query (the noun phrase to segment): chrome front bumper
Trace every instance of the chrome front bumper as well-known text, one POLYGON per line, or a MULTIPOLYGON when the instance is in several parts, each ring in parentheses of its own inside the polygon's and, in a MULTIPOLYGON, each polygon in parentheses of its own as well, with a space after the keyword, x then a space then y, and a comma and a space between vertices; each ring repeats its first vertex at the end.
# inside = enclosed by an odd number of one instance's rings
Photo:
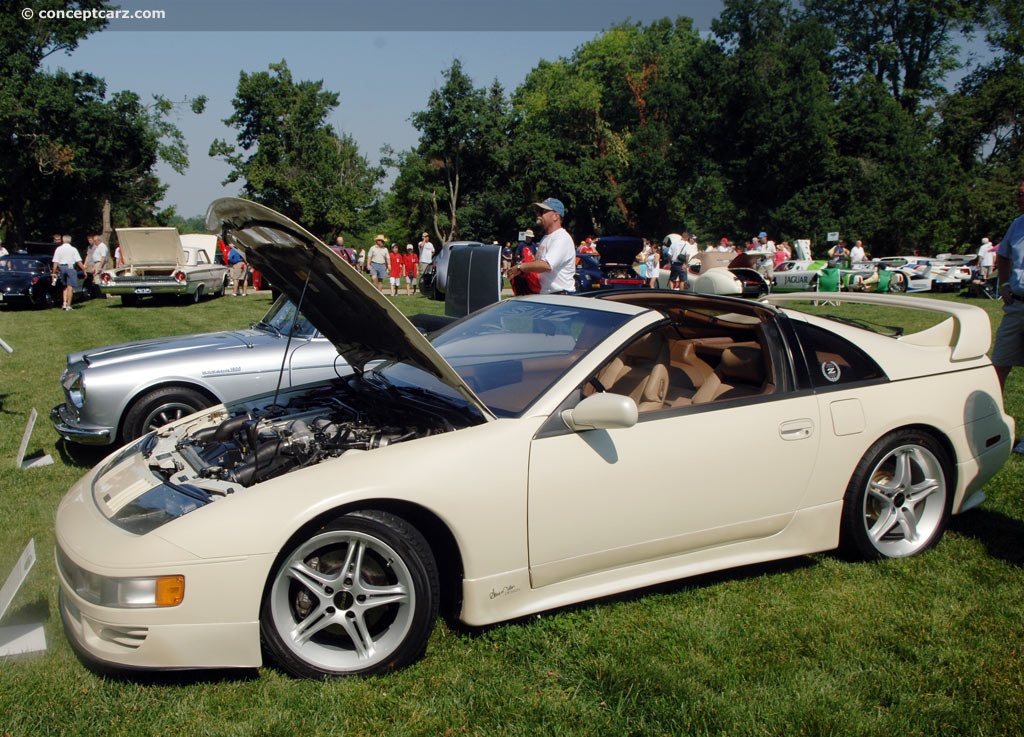
POLYGON ((116 428, 102 427, 85 427, 78 425, 76 420, 68 410, 66 404, 59 404, 50 411, 50 418, 54 428, 61 437, 69 441, 85 445, 108 445, 113 444, 116 434, 116 428))

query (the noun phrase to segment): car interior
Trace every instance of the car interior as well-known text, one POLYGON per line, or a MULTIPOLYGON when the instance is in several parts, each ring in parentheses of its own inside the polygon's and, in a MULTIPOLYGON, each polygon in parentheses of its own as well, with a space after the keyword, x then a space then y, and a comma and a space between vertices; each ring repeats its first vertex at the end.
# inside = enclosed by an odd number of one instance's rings
POLYGON ((631 396, 641 413, 678 408, 775 393, 775 384, 760 320, 754 316, 730 313, 724 314, 687 309, 668 313, 670 321, 629 344, 583 386, 584 397, 601 390, 631 396))

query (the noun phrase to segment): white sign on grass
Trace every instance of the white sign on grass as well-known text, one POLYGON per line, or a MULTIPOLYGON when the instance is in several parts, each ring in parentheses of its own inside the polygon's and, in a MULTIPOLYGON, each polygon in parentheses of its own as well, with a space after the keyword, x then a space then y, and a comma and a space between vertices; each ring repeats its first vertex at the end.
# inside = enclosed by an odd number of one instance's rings
MULTIPOLYGON (((5 656, 46 650, 45 635, 42 624, 30 624, 28 625, 18 625, 0 628, 0 656, 5 656)), ((0 590, 0 619, 1 621, 14 597, 26 578, 36 559, 34 539, 31 539, 0 590)))

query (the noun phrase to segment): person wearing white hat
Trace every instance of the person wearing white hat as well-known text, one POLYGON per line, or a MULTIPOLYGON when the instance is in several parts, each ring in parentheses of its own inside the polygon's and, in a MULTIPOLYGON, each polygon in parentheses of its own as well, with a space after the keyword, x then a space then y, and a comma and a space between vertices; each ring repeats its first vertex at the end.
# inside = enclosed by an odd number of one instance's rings
POLYGON ((373 283, 382 293, 384 284, 388 279, 388 273, 389 253, 386 244, 386 239, 384 235, 380 234, 375 237, 374 244, 369 250, 367 255, 368 265, 373 283))

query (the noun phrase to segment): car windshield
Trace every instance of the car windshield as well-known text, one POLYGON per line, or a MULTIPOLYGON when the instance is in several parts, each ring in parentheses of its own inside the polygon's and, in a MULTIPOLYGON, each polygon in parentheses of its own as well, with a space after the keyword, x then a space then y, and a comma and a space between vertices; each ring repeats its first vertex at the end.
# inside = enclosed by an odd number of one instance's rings
MULTIPOLYGON (((628 315, 560 304, 509 300, 472 314, 433 336, 431 343, 497 417, 518 416, 590 350, 629 319, 628 315)), ((456 400, 456 393, 429 374, 410 365, 398 363, 385 366, 380 371, 392 384, 419 387, 456 400)))
POLYGON ((292 329, 292 324, 294 320, 294 337, 309 338, 316 336, 316 330, 304 315, 297 313, 294 303, 282 296, 271 307, 264 317, 254 327, 264 329, 282 335, 287 335, 292 329))

